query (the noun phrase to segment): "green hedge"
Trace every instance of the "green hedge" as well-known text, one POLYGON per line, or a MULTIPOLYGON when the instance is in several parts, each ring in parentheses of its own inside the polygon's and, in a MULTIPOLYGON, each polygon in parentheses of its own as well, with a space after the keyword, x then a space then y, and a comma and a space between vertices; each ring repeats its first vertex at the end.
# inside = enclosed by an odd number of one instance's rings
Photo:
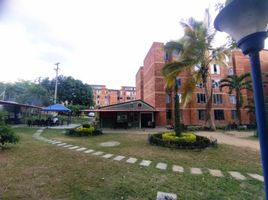
POLYGON ((67 131, 66 130, 66 135, 73 136, 81 137, 86 136, 93 136, 102 134, 102 131, 98 129, 96 129, 93 127, 86 128, 82 127, 79 128, 71 129, 67 131))
POLYGON ((163 141, 167 141, 171 140, 173 141, 188 142, 195 142, 196 140, 196 135, 192 133, 188 132, 190 133, 182 133, 180 137, 176 136, 176 135, 175 131, 170 131, 172 132, 168 132, 162 133, 162 137, 163 141))
POLYGON ((211 140, 205 137, 200 136, 196 135, 196 140, 194 141, 188 141, 184 139, 180 140, 173 139, 167 140, 168 139, 163 139, 163 133, 159 133, 151 135, 148 136, 148 140, 149 144, 154 145, 172 148, 183 149, 201 149, 205 148, 209 146, 216 146, 217 144, 217 140, 215 140, 211 141, 211 140))

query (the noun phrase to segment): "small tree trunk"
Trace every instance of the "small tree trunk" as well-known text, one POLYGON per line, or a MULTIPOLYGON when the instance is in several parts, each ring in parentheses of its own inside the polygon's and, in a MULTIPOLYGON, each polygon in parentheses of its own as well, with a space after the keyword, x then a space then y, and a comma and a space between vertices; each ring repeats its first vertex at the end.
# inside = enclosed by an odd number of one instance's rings
POLYGON ((204 81, 203 83, 205 88, 205 94, 207 102, 206 107, 206 122, 209 122, 210 128, 211 130, 215 131, 216 129, 215 121, 214 118, 214 114, 212 109, 212 105, 213 89, 211 85, 211 89, 209 93, 207 82, 208 81, 204 81))
POLYGON ((175 78, 174 95, 174 131, 175 129, 176 136, 181 136, 181 128, 180 119, 179 106, 180 108, 179 102, 179 98, 177 92, 178 94, 178 86, 176 78, 175 78))
POLYGON ((240 95, 238 90, 236 90, 236 110, 238 122, 239 125, 241 125, 241 120, 242 122, 241 118, 241 114, 240 109, 241 106, 239 105, 241 104, 240 95))

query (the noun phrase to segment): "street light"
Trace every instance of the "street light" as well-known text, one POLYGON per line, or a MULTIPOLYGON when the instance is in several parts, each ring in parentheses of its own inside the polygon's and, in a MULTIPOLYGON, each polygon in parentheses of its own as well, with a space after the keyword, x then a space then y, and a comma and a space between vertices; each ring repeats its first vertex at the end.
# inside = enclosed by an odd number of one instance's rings
POLYGON ((245 55, 249 55, 251 66, 251 75, 253 82, 254 95, 256 115, 259 138, 263 170, 265 187, 266 199, 268 199, 268 127, 265 112, 265 106, 263 92, 261 73, 260 66, 259 51, 264 48, 264 41, 267 36, 268 12, 268 0, 234 0, 232 1, 227 1, 226 5, 220 12, 217 16, 214 22, 214 25, 217 30, 225 32, 231 35, 237 42, 238 47, 240 48, 245 55))

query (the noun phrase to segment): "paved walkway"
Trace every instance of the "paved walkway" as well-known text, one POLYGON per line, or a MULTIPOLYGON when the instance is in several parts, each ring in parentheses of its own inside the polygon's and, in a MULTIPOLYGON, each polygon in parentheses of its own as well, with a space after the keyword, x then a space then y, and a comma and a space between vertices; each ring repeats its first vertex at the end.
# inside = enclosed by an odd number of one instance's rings
POLYGON ((245 139, 221 133, 216 131, 217 132, 211 132, 199 131, 201 132, 196 132, 196 134, 201 136, 205 136, 209 138, 211 137, 216 138, 218 143, 222 143, 236 146, 243 147, 248 147, 256 150, 260 150, 259 142, 254 140, 245 139))
POLYGON ((122 155, 116 155, 105 152, 100 151, 96 151, 93 149, 86 149, 88 148, 69 144, 61 141, 47 139, 42 136, 41 135, 45 128, 37 130, 33 137, 38 140, 48 143, 55 146, 55 147, 86 154, 94 156, 98 156, 104 159, 110 159, 116 162, 125 162, 129 164, 135 164, 139 165, 143 167, 147 167, 152 166, 160 170, 166 170, 170 167, 174 173, 190 173, 194 176, 198 176, 204 173, 208 174, 216 178, 222 178, 220 177, 230 176, 234 179, 239 181, 243 181, 249 179, 255 179, 261 182, 264 182, 264 179, 262 175, 251 173, 242 174, 237 171, 231 171, 223 172, 217 169, 209 169, 207 168, 203 169, 195 167, 186 168, 177 164, 173 164, 172 166, 168 166, 168 164, 160 162, 156 163, 146 159, 139 160, 139 159, 133 157, 129 157, 122 155))

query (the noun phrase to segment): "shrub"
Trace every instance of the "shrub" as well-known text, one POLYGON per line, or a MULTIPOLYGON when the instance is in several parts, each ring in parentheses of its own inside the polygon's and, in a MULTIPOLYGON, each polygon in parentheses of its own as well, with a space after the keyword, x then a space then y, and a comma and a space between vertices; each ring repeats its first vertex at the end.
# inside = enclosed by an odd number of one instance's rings
POLYGON ((192 133, 186 133, 186 137, 184 136, 181 137, 185 139, 174 139, 174 135, 172 139, 172 137, 172 134, 162 133, 158 133, 156 134, 150 135, 148 136, 148 140, 149 144, 154 145, 172 148, 185 149, 200 149, 205 148, 209 146, 216 146, 217 142, 218 141, 210 141, 210 139, 201 136, 195 135, 192 133), (163 137, 164 134, 164 139, 163 137), (195 136, 195 141, 194 139, 195 136), (170 138, 171 138, 171 139, 167 139, 170 138))
POLYGON ((193 135, 195 134, 188 132, 190 133, 182 133, 180 137, 176 136, 176 134, 173 130, 172 132, 167 132, 162 134, 162 137, 163 141, 168 141, 170 140, 174 141, 189 142, 195 142, 196 140, 196 135, 193 135))
POLYGON ((84 128, 90 128, 92 126, 90 124, 86 123, 81 126, 84 128))
POLYGON ((10 127, 6 126, 0 126, 0 147, 2 147, 7 144, 10 143, 17 143, 19 140, 18 136, 16 136, 14 132, 10 127))
POLYGON ((80 137, 85 136, 93 136, 102 134, 102 131, 98 129, 96 129, 93 127, 86 128, 82 127, 74 129, 71 129, 65 133, 67 134, 67 135, 80 137))

